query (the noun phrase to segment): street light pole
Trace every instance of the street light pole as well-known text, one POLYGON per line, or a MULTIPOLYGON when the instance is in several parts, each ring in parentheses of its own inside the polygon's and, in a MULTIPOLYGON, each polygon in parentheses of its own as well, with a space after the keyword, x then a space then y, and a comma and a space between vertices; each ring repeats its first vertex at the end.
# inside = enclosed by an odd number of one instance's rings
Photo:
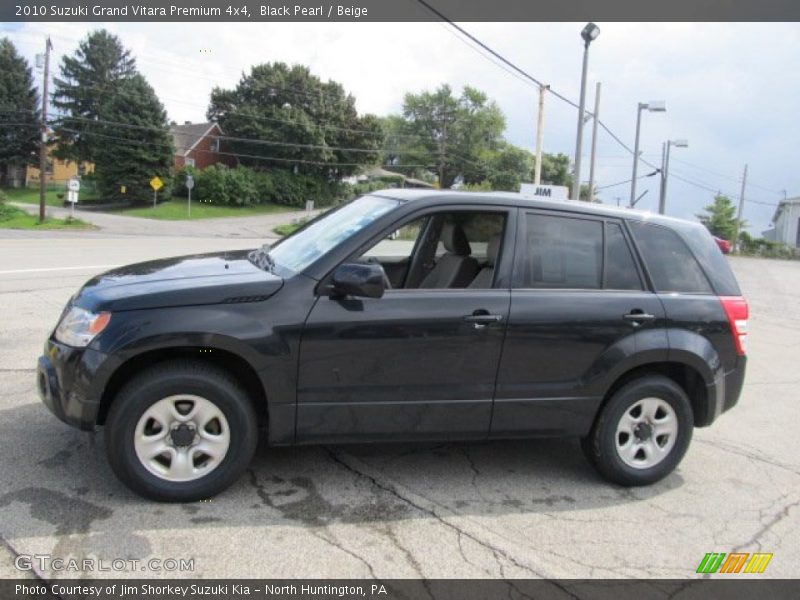
POLYGON ((593 120, 592 139, 591 147, 590 164, 589 189, 589 200, 594 201, 595 170, 596 152, 600 103, 601 87, 601 83, 597 81, 596 85, 595 104, 593 120))
POLYGON ((581 160, 583 131, 584 123, 586 85, 588 65, 588 56, 590 43, 599 36, 600 30, 598 26, 590 22, 584 28, 581 33, 584 43, 584 50, 581 83, 577 133, 576 139, 575 164, 571 197, 574 200, 580 200, 581 160))
POLYGON ((673 146, 677 148, 684 148, 688 147, 688 141, 683 139, 676 140, 668 140, 662 145, 662 151, 661 187, 659 201, 659 214, 665 214, 666 198, 669 172, 670 156, 670 148, 673 146))
POLYGON ((639 146, 640 148, 640 140, 641 118, 642 111, 646 109, 651 112, 666 112, 666 107, 664 101, 651 101, 647 103, 639 102, 637 108, 637 115, 632 176, 630 199, 631 206, 636 200, 636 190, 638 166, 640 155, 639 146))

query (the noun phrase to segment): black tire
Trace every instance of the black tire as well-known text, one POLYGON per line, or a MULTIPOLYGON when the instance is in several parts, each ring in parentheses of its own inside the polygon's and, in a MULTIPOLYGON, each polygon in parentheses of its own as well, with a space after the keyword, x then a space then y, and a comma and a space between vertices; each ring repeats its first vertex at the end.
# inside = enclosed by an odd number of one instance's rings
POLYGON ((690 444, 694 425, 693 411, 687 395, 679 385, 669 378, 655 374, 641 377, 627 383, 613 394, 599 414, 589 435, 581 440, 581 446, 588 461, 605 479, 623 486, 640 486, 652 484, 666 477, 678 466, 690 444), (671 448, 659 462, 653 466, 640 468, 629 465, 621 457, 617 449, 617 427, 624 415, 636 406, 638 402, 649 398, 663 400, 672 408, 677 419, 678 430, 671 448))
POLYGON ((250 463, 258 442, 258 428, 255 410, 246 392, 228 372, 203 362, 181 360, 162 363, 144 370, 124 385, 114 400, 105 423, 105 441, 107 457, 116 476, 134 492, 150 499, 169 502, 191 502, 209 498, 224 490, 237 480, 250 463), (158 401, 176 394, 188 394, 200 396, 214 404, 223 414, 229 427, 229 445, 223 459, 209 473, 191 481, 170 481, 153 474, 140 461, 135 449, 134 440, 137 424, 144 413, 158 401))

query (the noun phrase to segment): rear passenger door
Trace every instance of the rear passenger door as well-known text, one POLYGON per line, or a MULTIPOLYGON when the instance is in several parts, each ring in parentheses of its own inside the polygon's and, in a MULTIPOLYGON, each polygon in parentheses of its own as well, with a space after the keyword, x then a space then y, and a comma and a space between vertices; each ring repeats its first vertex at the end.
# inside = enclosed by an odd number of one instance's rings
MULTIPOLYGON (((604 376, 617 364, 644 346, 667 348, 663 308, 658 298, 646 289, 644 275, 635 259, 627 230, 621 220, 553 211, 521 210, 518 222, 516 249, 513 269, 510 316, 498 376, 491 431, 493 437, 535 434, 584 435, 589 429, 603 394, 604 376)), ((662 356, 650 356, 654 360, 666 360, 666 349, 662 356)))

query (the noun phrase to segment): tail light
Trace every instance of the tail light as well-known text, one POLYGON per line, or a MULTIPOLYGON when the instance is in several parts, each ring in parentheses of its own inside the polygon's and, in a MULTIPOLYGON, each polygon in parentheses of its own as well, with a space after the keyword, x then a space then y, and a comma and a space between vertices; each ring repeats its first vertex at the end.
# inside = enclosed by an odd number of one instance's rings
POLYGON ((745 298, 740 296, 721 296, 720 300, 728 319, 735 343, 737 354, 741 356, 746 355, 749 311, 747 302, 745 298))

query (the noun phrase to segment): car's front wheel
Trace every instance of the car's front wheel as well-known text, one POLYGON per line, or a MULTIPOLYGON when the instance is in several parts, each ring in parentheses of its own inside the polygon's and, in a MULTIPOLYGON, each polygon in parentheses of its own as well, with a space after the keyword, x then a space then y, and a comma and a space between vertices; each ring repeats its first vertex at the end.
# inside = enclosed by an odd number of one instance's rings
POLYGON ((648 375, 629 382, 614 393, 603 408, 588 436, 582 440, 583 451, 590 463, 607 479, 615 483, 626 486, 648 485, 665 477, 675 469, 683 457, 691 440, 694 423, 692 408, 684 390, 671 379, 658 375, 648 375))
POLYGON ((155 500, 188 502, 208 498, 224 490, 236 480, 248 465, 255 451, 258 433, 256 415, 247 394, 230 374, 203 362, 174 361, 157 365, 138 374, 123 387, 113 402, 106 421, 105 434, 107 455, 114 473, 133 491, 155 500))

